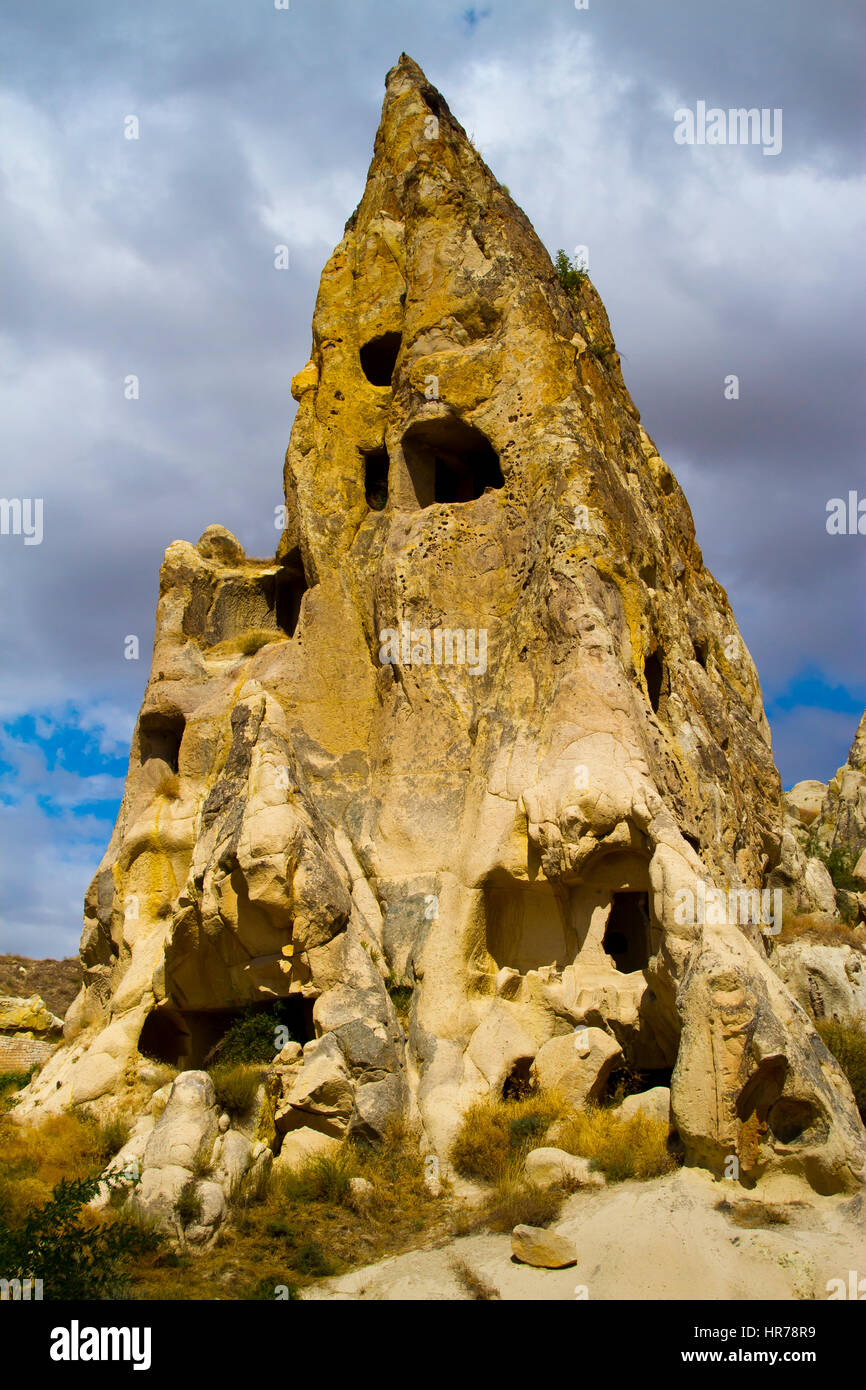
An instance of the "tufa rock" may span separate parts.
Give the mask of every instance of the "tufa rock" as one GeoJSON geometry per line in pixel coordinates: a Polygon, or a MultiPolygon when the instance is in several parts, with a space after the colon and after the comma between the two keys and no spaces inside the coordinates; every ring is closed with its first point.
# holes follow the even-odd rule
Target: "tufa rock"
{"type": "Polygon", "coordinates": [[[513,1229],[511,1244],[513,1258],[522,1263],[542,1268],[555,1269],[571,1266],[577,1262],[577,1253],[571,1241],[551,1230],[527,1225],[518,1225],[513,1229]]]}
{"type": "MultiPolygon", "coordinates": [[[[863,1170],[863,1132],[845,1080],[768,964],[755,920],[718,931],[690,910],[707,884],[758,892],[782,860],[783,806],[757,674],[722,588],[704,566],[686,499],[645,428],[624,384],[607,314],[590,280],[567,292],[537,236],[417,65],[404,55],[390,73],[366,189],[320,279],[309,362],[292,381],[298,406],[284,466],[284,531],[273,559],[251,559],[221,527],[169,546],[161,569],[154,651],[116,828],[85,900],[82,992],[67,1017],[67,1044],[29,1087],[18,1114],[111,1096],[142,1049],[185,1069],[204,1064],[218,1014],[288,996],[304,1023],[304,1062],[281,1081],[278,1127],[375,1136],[400,1113],[441,1157],[474,1099],[526,1080],[577,1026],[600,1030],[638,1069],[675,1069],[672,1096],[691,1162],[720,1165],[745,1114],[770,1116],[761,1161],[852,1184],[863,1170]],[[412,987],[410,1023],[401,1026],[384,980],[412,987]],[[796,1134],[792,1113],[810,1117],[796,1134]]],[[[172,1100],[147,1144],[163,1135],[172,1100]]]]}

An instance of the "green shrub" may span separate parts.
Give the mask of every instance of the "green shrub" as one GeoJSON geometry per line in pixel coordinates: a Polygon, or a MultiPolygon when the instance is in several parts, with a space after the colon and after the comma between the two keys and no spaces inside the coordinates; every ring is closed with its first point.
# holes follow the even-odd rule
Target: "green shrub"
{"type": "Polygon", "coordinates": [[[589,275],[585,268],[577,266],[568,256],[564,249],[560,248],[556,253],[554,263],[561,285],[569,294],[574,295],[586,281],[589,275]]]}
{"type": "Polygon", "coordinates": [[[258,1091],[262,1083],[262,1071],[260,1067],[225,1063],[212,1067],[210,1073],[218,1105],[233,1118],[238,1118],[249,1114],[253,1109],[258,1091]]]}
{"type": "Polygon", "coordinates": [[[238,1064],[271,1063],[278,1051],[276,1032],[278,1027],[287,1027],[283,1018],[283,1009],[279,1003],[266,1010],[250,1008],[235,1019],[209,1055],[208,1064],[238,1064]]]}
{"type": "MultiPolygon", "coordinates": [[[[28,1213],[20,1227],[0,1225],[0,1268],[5,1278],[42,1279],[44,1298],[54,1300],[116,1299],[124,1296],[128,1263],[153,1247],[154,1236],[131,1220],[103,1221],[85,1209],[97,1192],[101,1181],[98,1175],[90,1178],[63,1179],[54,1187],[50,1201],[28,1213]]],[[[104,1181],[112,1188],[131,1182],[126,1175],[112,1175],[104,1181]]]]}
{"type": "Polygon", "coordinates": [[[815,857],[822,861],[829,872],[834,888],[858,893],[862,886],[854,877],[853,872],[857,857],[854,851],[842,846],[837,846],[831,849],[813,837],[808,841],[807,852],[811,857],[815,857]]]}
{"type": "Polygon", "coordinates": [[[866,1123],[866,1027],[853,1025],[845,1025],[832,1020],[821,1020],[816,1025],[817,1030],[828,1049],[835,1057],[851,1085],[861,1117],[866,1123]]]}
{"type": "Polygon", "coordinates": [[[196,1179],[192,1177],[183,1184],[175,1203],[175,1210],[179,1220],[184,1227],[199,1220],[202,1213],[202,1201],[196,1190],[196,1179]]]}
{"type": "Polygon", "coordinates": [[[25,1071],[0,1073],[0,1114],[9,1108],[13,1101],[15,1094],[26,1086],[39,1068],[35,1065],[25,1071]]]}
{"type": "Polygon", "coordinates": [[[504,1176],[512,1162],[542,1142],[547,1128],[563,1112],[560,1099],[549,1093],[540,1092],[517,1100],[487,1099],[472,1106],[466,1113],[451,1149],[451,1159],[462,1176],[496,1182],[504,1176]]]}

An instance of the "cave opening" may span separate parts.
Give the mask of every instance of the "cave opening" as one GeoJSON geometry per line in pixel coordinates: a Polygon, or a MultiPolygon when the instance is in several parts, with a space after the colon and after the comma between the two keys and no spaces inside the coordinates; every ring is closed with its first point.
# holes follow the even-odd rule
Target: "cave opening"
{"type": "Polygon", "coordinates": [[[140,760],[142,765],[150,759],[157,759],[166,763],[172,772],[178,772],[180,749],[186,722],[180,713],[173,714],[150,712],[141,715],[139,723],[139,736],[140,760]]]}
{"type": "Polygon", "coordinates": [[[299,550],[295,550],[283,562],[280,570],[274,578],[273,587],[273,608],[276,625],[289,637],[293,637],[297,628],[303,597],[308,587],[299,550]]]}
{"type": "Polygon", "coordinates": [[[644,667],[644,674],[649,700],[654,713],[658,714],[664,684],[665,672],[664,664],[658,649],[646,656],[644,667]]]}
{"type": "Polygon", "coordinates": [[[422,508],[438,503],[463,503],[477,500],[489,489],[502,488],[504,481],[497,454],[488,438],[480,430],[455,416],[448,415],[417,421],[409,427],[403,439],[403,452],[417,503],[422,508]]]}
{"type": "Polygon", "coordinates": [[[649,962],[650,952],[650,930],[649,897],[647,892],[619,891],[614,892],[602,943],[603,949],[621,973],[629,973],[645,969],[649,962]]]}
{"type": "Polygon", "coordinates": [[[370,340],[360,348],[360,360],[362,369],[368,381],[375,386],[384,387],[390,386],[402,342],[402,335],[398,332],[387,332],[370,340]]]}
{"type": "MultiPolygon", "coordinates": [[[[138,1051],[149,1059],[184,1070],[205,1068],[220,1060],[220,1047],[230,1030],[243,1023],[244,1040],[242,1046],[259,1045],[273,1033],[273,1056],[279,1051],[276,1029],[283,1026],[291,1039],[303,1045],[316,1036],[313,1018],[313,1002],[297,993],[279,999],[249,1004],[234,1009],[180,1010],[158,1007],[149,1013],[143,1025],[138,1044],[138,1051]]],[[[266,1060],[263,1055],[255,1060],[266,1060]]]]}
{"type": "Polygon", "coordinates": [[[365,499],[370,510],[383,511],[388,501],[389,457],[386,450],[382,448],[364,454],[364,477],[365,499]]]}

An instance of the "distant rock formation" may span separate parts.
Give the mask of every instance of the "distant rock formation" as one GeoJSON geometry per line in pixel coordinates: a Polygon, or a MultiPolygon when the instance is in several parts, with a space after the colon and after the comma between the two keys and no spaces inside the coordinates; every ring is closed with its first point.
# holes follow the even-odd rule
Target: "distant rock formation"
{"type": "Polygon", "coordinates": [[[757,675],[723,590],[704,567],[685,496],[646,431],[624,384],[605,309],[588,278],[566,290],[533,230],[418,67],[404,55],[391,73],[365,192],[320,280],[310,361],[291,383],[298,409],[285,462],[285,528],[274,560],[251,560],[223,527],[169,546],[161,573],[154,654],[116,827],[85,901],[84,989],[67,1017],[67,1045],[31,1087],[17,1113],[109,1098],[134,1077],[143,1053],[197,1072],[169,1098],[166,1123],[146,1139],[155,1168],[170,1162],[163,1146],[194,1100],[209,1142],[217,1110],[199,1070],[230,1017],[248,1005],[288,999],[302,1051],[285,1069],[275,1107],[277,1132],[375,1136],[399,1113],[417,1125],[421,1142],[442,1156],[471,1101],[523,1080],[553,1041],[605,1033],[610,1045],[596,1054],[671,1075],[671,1110],[689,1161],[723,1173],[735,1156],[752,1179],[771,1169],[802,1173],[823,1193],[853,1186],[864,1176],[864,1135],[848,1084],[803,1011],[767,964],[761,931],[770,927],[761,893],[781,859],[784,807],[757,675]],[[391,1002],[395,986],[412,995],[406,1028],[391,1002]]]}

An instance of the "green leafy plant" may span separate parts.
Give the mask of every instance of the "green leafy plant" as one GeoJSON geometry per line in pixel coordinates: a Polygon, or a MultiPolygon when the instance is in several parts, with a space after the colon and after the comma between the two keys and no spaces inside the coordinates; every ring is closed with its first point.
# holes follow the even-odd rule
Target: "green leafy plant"
{"type": "Polygon", "coordinates": [[[561,285],[573,297],[588,279],[587,269],[574,263],[568,256],[564,249],[560,248],[556,253],[554,263],[561,285]]]}
{"type": "Polygon", "coordinates": [[[61,1181],[54,1187],[50,1201],[28,1213],[20,1227],[0,1226],[0,1268],[5,1278],[42,1279],[45,1298],[69,1300],[115,1299],[124,1296],[129,1262],[154,1246],[154,1233],[130,1220],[105,1221],[85,1209],[98,1192],[101,1181],[113,1188],[133,1182],[129,1175],[115,1174],[103,1179],[98,1176],[61,1181]]]}
{"type": "Polygon", "coordinates": [[[276,1031],[279,1026],[290,1032],[284,1020],[282,1007],[279,1003],[265,1010],[250,1008],[235,1018],[222,1037],[209,1054],[208,1063],[226,1064],[263,1063],[272,1062],[277,1052],[276,1031]]]}
{"type": "Polygon", "coordinates": [[[184,1227],[199,1220],[202,1213],[202,1201],[196,1190],[196,1179],[192,1177],[183,1184],[175,1203],[175,1210],[179,1220],[184,1227]]]}

